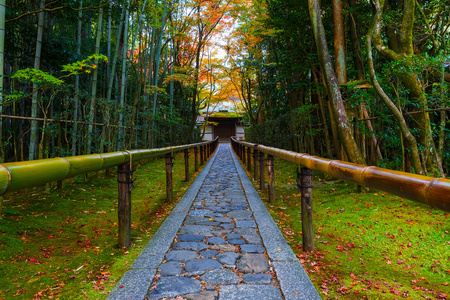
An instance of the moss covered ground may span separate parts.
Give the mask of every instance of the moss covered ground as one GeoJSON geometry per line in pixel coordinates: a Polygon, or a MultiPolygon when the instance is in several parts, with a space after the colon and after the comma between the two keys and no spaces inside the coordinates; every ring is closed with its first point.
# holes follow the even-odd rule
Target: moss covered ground
{"type": "Polygon", "coordinates": [[[276,203],[267,203],[267,191],[260,192],[261,197],[308,274],[323,299],[450,299],[450,214],[387,193],[375,191],[360,194],[357,185],[315,174],[314,178],[313,201],[316,252],[302,253],[302,232],[300,194],[295,186],[297,165],[275,159],[276,203]]]}
{"type": "MultiPolygon", "coordinates": [[[[0,220],[0,299],[105,299],[109,293],[168,215],[176,203],[165,203],[165,159],[156,159],[137,166],[134,174],[135,188],[132,193],[132,247],[128,249],[117,248],[117,180],[116,169],[111,169],[112,175],[107,175],[104,171],[90,174],[86,182],[84,176],[67,180],[62,190],[50,189],[42,187],[29,189],[27,199],[24,191],[5,195],[3,205],[3,214],[0,220]]],[[[179,200],[194,179],[194,156],[191,152],[190,157],[191,182],[184,182],[184,161],[183,154],[176,154],[174,162],[174,199],[179,200]]]]}

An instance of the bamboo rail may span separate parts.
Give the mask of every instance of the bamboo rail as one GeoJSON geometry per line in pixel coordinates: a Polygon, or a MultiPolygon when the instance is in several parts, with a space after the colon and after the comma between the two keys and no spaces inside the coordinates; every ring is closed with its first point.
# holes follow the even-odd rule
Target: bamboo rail
{"type": "Polygon", "coordinates": [[[371,166],[366,166],[342,161],[323,158],[272,147],[250,143],[232,138],[231,140],[234,151],[241,159],[244,165],[248,162],[247,170],[251,173],[250,149],[254,149],[254,180],[259,179],[259,187],[261,191],[265,190],[264,165],[266,161],[268,180],[269,202],[275,201],[274,167],[273,158],[277,157],[297,164],[302,169],[297,175],[297,185],[301,194],[302,241],[303,251],[314,251],[314,239],[312,197],[313,184],[312,177],[312,170],[316,170],[341,179],[377,189],[418,202],[423,203],[440,210],[450,212],[450,180],[442,178],[435,178],[371,166]],[[259,174],[256,160],[259,155],[259,174]]]}
{"type": "MultiPolygon", "coordinates": [[[[181,151],[185,151],[185,164],[186,180],[189,180],[189,162],[186,158],[186,153],[189,149],[194,148],[195,153],[198,153],[198,148],[203,149],[209,148],[208,154],[211,154],[218,144],[218,137],[213,141],[155,149],[120,151],[107,153],[45,159],[30,161],[7,163],[0,165],[0,197],[6,193],[41,185],[54,181],[58,181],[58,188],[62,187],[62,180],[68,178],[117,166],[118,171],[118,243],[120,247],[131,247],[131,193],[133,184],[132,175],[132,165],[140,160],[158,157],[165,156],[166,160],[166,201],[173,201],[172,166],[173,153],[181,151]]],[[[202,161],[207,159],[207,152],[202,151],[202,161]]],[[[198,171],[197,159],[196,161],[196,171],[198,171]]]]}
{"type": "Polygon", "coordinates": [[[378,189],[402,197],[418,202],[423,203],[444,211],[450,212],[450,180],[442,178],[436,178],[371,166],[365,166],[343,161],[328,159],[276,148],[236,140],[232,139],[233,143],[236,143],[245,147],[250,147],[260,152],[280,158],[314,170],[322,172],[332,176],[366,186],[378,189]]]}
{"type": "Polygon", "coordinates": [[[54,181],[56,181],[106,169],[128,163],[135,163],[140,160],[162,156],[166,154],[203,146],[217,141],[206,142],[184,145],[155,149],[120,151],[107,153],[55,158],[19,162],[5,163],[0,165],[0,196],[6,193],[45,184],[54,181]]]}

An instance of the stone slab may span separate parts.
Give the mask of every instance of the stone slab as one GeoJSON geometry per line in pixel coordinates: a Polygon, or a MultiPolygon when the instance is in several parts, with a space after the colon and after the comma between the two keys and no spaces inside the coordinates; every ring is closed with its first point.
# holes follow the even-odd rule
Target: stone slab
{"type": "Polygon", "coordinates": [[[174,250],[169,252],[168,252],[165,257],[166,260],[170,261],[174,261],[185,262],[197,258],[197,253],[193,251],[183,250],[174,250]]]}
{"type": "Polygon", "coordinates": [[[234,252],[227,252],[219,254],[217,257],[216,257],[219,262],[225,265],[230,266],[234,266],[236,262],[240,255],[238,253],[234,252]]]}
{"type": "Polygon", "coordinates": [[[219,269],[223,266],[217,260],[209,259],[205,258],[203,259],[199,259],[186,262],[185,267],[186,272],[190,273],[191,274],[196,274],[200,275],[204,273],[209,270],[219,269]]]}
{"type": "Polygon", "coordinates": [[[184,298],[187,300],[215,300],[217,297],[217,293],[214,291],[203,291],[203,292],[188,294],[184,295],[184,298]]]}
{"type": "Polygon", "coordinates": [[[244,245],[240,245],[240,250],[241,248],[242,253],[264,253],[265,248],[259,245],[249,244],[242,244],[244,245]]]}
{"type": "Polygon", "coordinates": [[[213,226],[205,225],[185,225],[183,226],[182,226],[179,233],[182,234],[194,234],[207,236],[211,236],[213,234],[209,233],[213,230],[214,227],[213,226]]]}
{"type": "Polygon", "coordinates": [[[242,278],[243,278],[244,283],[249,284],[270,284],[272,283],[273,277],[271,274],[267,273],[260,273],[258,274],[243,274],[242,278]]]}
{"type": "Polygon", "coordinates": [[[149,291],[148,295],[148,299],[158,299],[170,297],[176,297],[181,295],[193,293],[200,292],[202,288],[200,280],[179,276],[174,277],[163,277],[159,278],[155,288],[149,291]]]}
{"type": "Polygon", "coordinates": [[[215,269],[217,270],[210,271],[201,276],[200,279],[208,284],[215,285],[224,285],[237,284],[239,280],[239,277],[233,272],[227,269],[215,269]]]}
{"type": "Polygon", "coordinates": [[[187,250],[200,251],[208,249],[209,247],[207,244],[198,242],[177,242],[172,245],[172,248],[175,250],[187,250]]]}
{"type": "Polygon", "coordinates": [[[219,300],[256,300],[260,299],[269,300],[282,300],[283,298],[280,291],[277,287],[265,285],[240,285],[238,286],[224,286],[220,287],[219,292],[219,300]]]}
{"type": "Polygon", "coordinates": [[[260,273],[269,271],[269,265],[267,260],[264,254],[245,253],[242,256],[238,261],[236,265],[240,272],[245,273],[260,273]]]}
{"type": "Polygon", "coordinates": [[[205,238],[205,236],[196,235],[192,234],[184,234],[177,237],[177,239],[178,242],[200,242],[204,240],[205,238]]]}
{"type": "Polygon", "coordinates": [[[180,263],[175,261],[169,261],[171,262],[164,263],[160,265],[159,270],[159,274],[161,274],[163,276],[172,276],[181,275],[183,271],[183,267],[181,267],[180,263]]]}

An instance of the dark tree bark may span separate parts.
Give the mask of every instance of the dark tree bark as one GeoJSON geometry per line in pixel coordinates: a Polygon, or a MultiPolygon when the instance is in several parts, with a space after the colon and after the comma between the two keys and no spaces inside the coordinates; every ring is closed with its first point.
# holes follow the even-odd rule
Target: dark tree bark
{"type": "Polygon", "coordinates": [[[331,101],[333,113],[336,119],[339,134],[341,142],[350,161],[360,164],[365,164],[365,160],[359,150],[352,134],[351,126],[349,122],[342,98],[342,96],[331,60],[326,41],[325,32],[321,18],[320,8],[317,0],[309,0],[309,9],[320,63],[323,73],[329,97],[331,101]]]}

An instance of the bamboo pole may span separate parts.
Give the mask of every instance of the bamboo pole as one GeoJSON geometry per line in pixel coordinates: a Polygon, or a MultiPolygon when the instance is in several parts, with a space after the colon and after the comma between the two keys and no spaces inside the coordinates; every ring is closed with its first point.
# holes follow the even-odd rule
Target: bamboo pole
{"type": "Polygon", "coordinates": [[[252,147],[257,147],[260,155],[269,154],[314,170],[325,173],[334,177],[384,191],[398,196],[429,205],[437,209],[445,211],[450,211],[450,180],[442,178],[436,178],[370,166],[361,165],[337,160],[328,159],[276,148],[259,145],[241,141],[236,141],[236,143],[252,147]]]}

